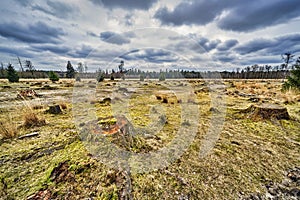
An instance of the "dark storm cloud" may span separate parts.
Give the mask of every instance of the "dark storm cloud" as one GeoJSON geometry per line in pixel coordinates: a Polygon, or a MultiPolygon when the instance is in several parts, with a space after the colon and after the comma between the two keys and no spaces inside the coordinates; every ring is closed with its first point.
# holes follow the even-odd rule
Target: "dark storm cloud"
{"type": "Polygon", "coordinates": [[[242,55],[253,53],[258,53],[272,55],[281,55],[281,54],[289,51],[292,52],[298,52],[300,49],[300,34],[291,34],[287,35],[276,37],[272,39],[265,39],[263,38],[251,40],[251,41],[246,43],[242,45],[237,46],[237,47],[233,49],[238,53],[242,55]]]}
{"type": "Polygon", "coordinates": [[[267,27],[268,26],[284,23],[296,17],[300,16],[299,1],[297,0],[275,0],[271,1],[260,0],[256,1],[248,1],[252,3],[245,3],[242,0],[240,6],[233,7],[227,15],[218,22],[218,26],[223,29],[227,30],[231,30],[241,32],[245,32],[267,27]]]}
{"type": "Polygon", "coordinates": [[[89,31],[85,33],[89,36],[96,37],[100,37],[98,35],[92,32],[89,31]]]}
{"type": "MultiPolygon", "coordinates": [[[[170,36],[169,39],[173,41],[172,43],[168,45],[168,49],[170,49],[175,52],[182,53],[187,53],[188,51],[192,51],[195,53],[200,54],[204,54],[218,48],[220,45],[223,46],[222,41],[218,39],[215,39],[211,40],[205,37],[192,33],[194,34],[189,34],[186,36],[170,36]]],[[[232,42],[227,42],[227,40],[225,46],[233,45],[232,42]]]]}
{"type": "Polygon", "coordinates": [[[131,10],[136,9],[144,10],[148,10],[153,4],[157,2],[157,0],[89,0],[92,2],[97,5],[103,6],[109,8],[109,9],[120,8],[131,10]]]}
{"type": "MultiPolygon", "coordinates": [[[[189,35],[191,39],[192,39],[206,51],[208,52],[216,48],[221,42],[222,41],[218,39],[214,40],[209,40],[209,39],[202,36],[199,36],[195,34],[191,34],[189,35]]],[[[196,49],[200,49],[198,48],[200,47],[196,48],[196,49]]]]}
{"type": "Polygon", "coordinates": [[[10,46],[11,47],[4,46],[0,46],[0,52],[7,54],[9,54],[14,57],[16,56],[29,58],[33,58],[34,56],[33,54],[29,52],[27,48],[22,48],[10,46]]]}
{"type": "Polygon", "coordinates": [[[217,58],[219,59],[218,60],[222,62],[224,62],[227,63],[225,62],[229,63],[233,62],[236,58],[231,56],[221,56],[217,58]]]}
{"type": "Polygon", "coordinates": [[[226,63],[231,63],[236,60],[236,57],[234,55],[221,53],[222,54],[216,53],[218,54],[214,54],[212,58],[214,62],[215,61],[220,61],[226,63]]]}
{"type": "Polygon", "coordinates": [[[222,51],[226,51],[232,48],[238,44],[238,41],[234,39],[232,39],[225,41],[226,42],[220,44],[219,46],[218,44],[217,50],[222,51]]]}
{"type": "Polygon", "coordinates": [[[119,56],[121,58],[126,60],[139,61],[144,60],[142,61],[154,63],[170,62],[174,62],[178,61],[179,58],[175,55],[170,52],[158,49],[144,49],[142,50],[133,50],[129,52],[126,54],[119,56]]]}
{"type": "Polygon", "coordinates": [[[30,5],[30,4],[32,0],[13,0],[22,6],[26,6],[30,5]]]}
{"type": "Polygon", "coordinates": [[[46,1],[47,6],[46,7],[41,5],[36,4],[31,6],[32,11],[33,10],[37,10],[60,18],[67,18],[71,16],[76,12],[79,12],[79,9],[76,7],[72,5],[61,2],[53,1],[50,0],[46,1]]]}
{"type": "Polygon", "coordinates": [[[0,26],[0,35],[3,37],[13,39],[19,41],[31,43],[56,43],[60,42],[60,37],[66,34],[64,32],[61,28],[52,27],[42,22],[38,22],[34,24],[27,25],[21,24],[15,22],[11,22],[9,23],[1,23],[0,26]]]}
{"type": "Polygon", "coordinates": [[[190,40],[182,40],[184,41],[179,41],[175,43],[168,45],[167,48],[171,50],[180,54],[186,54],[187,52],[203,54],[208,52],[204,49],[204,48],[194,41],[190,40]]]}
{"type": "Polygon", "coordinates": [[[199,45],[205,49],[206,51],[210,51],[216,48],[221,42],[220,40],[213,40],[209,41],[209,40],[205,38],[201,38],[199,41],[199,45]]]}
{"type": "Polygon", "coordinates": [[[71,50],[69,47],[56,45],[48,44],[44,44],[40,45],[34,44],[35,45],[31,45],[31,49],[34,51],[39,52],[48,51],[59,55],[61,54],[65,54],[71,50]]]}
{"type": "Polygon", "coordinates": [[[129,38],[123,35],[125,34],[121,34],[109,31],[104,32],[100,33],[100,36],[101,40],[105,41],[105,42],[114,44],[121,45],[130,43],[130,39],[127,39],[129,38]]]}
{"type": "MultiPolygon", "coordinates": [[[[232,6],[237,2],[239,2],[238,0],[224,1],[210,0],[212,1],[202,0],[196,0],[192,1],[185,1],[177,5],[174,10],[170,10],[165,7],[161,8],[156,12],[154,17],[160,20],[164,24],[181,25],[186,24],[188,25],[193,24],[204,25],[213,21],[217,16],[221,14],[223,10],[232,6]]],[[[243,3],[245,2],[240,2],[243,3]]]]}
{"type": "Polygon", "coordinates": [[[252,31],[269,26],[284,23],[296,17],[300,16],[300,9],[298,9],[299,0],[288,0],[284,1],[280,0],[267,1],[263,0],[245,1],[232,0],[226,1],[220,1],[214,0],[210,1],[202,0],[198,1],[194,0],[195,1],[185,1],[176,6],[174,10],[170,10],[165,7],[161,8],[155,13],[154,17],[160,20],[162,24],[177,25],[175,26],[184,25],[189,25],[193,24],[200,25],[204,25],[214,21],[216,21],[219,28],[227,30],[231,30],[239,32],[243,32],[252,31]]]}
{"type": "Polygon", "coordinates": [[[68,55],[74,58],[85,58],[89,56],[89,55],[93,50],[93,48],[91,46],[87,45],[82,45],[81,47],[76,49],[72,52],[68,53],[68,55]]]}
{"type": "MultiPolygon", "coordinates": [[[[168,39],[173,42],[169,44],[166,47],[166,49],[168,49],[181,55],[187,55],[195,53],[199,54],[203,54],[207,53],[207,51],[203,46],[199,44],[201,41],[203,37],[196,34],[189,34],[187,35],[179,35],[169,36],[168,39]]],[[[204,40],[209,43],[209,40],[205,38],[204,40]]]]}
{"type": "Polygon", "coordinates": [[[274,46],[278,45],[277,41],[273,39],[265,39],[259,38],[261,39],[256,39],[239,46],[235,48],[236,52],[237,52],[242,55],[251,53],[266,49],[276,47],[274,46]]]}

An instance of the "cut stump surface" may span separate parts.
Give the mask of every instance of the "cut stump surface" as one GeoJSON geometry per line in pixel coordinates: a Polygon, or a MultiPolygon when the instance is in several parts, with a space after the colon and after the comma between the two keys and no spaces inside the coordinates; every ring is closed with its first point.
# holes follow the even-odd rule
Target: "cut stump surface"
{"type": "Polygon", "coordinates": [[[261,104],[257,105],[253,105],[242,111],[245,113],[249,113],[249,118],[256,119],[275,119],[279,120],[284,119],[290,119],[290,117],[288,113],[287,108],[279,105],[273,104],[261,104]]]}

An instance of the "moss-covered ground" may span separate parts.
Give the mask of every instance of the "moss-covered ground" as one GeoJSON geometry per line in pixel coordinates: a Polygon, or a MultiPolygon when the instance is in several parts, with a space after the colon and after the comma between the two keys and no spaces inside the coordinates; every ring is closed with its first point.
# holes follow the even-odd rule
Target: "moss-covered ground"
{"type": "MultiPolygon", "coordinates": [[[[300,96],[297,92],[281,93],[281,81],[272,80],[261,81],[257,80],[247,81],[225,80],[221,82],[194,80],[168,80],[161,82],[154,80],[141,81],[133,80],[105,81],[97,84],[92,80],[84,80],[80,84],[66,79],[55,83],[44,80],[23,80],[18,83],[10,84],[4,81],[0,82],[0,120],[10,122],[11,126],[16,126],[18,137],[0,139],[0,199],[20,199],[35,198],[39,195],[46,199],[121,199],[126,197],[136,199],[242,199],[254,193],[265,193],[266,189],[265,185],[271,182],[282,182],[287,170],[300,166],[300,96]],[[87,150],[75,125],[74,121],[72,100],[74,83],[76,87],[95,89],[96,95],[87,101],[96,111],[96,119],[105,120],[112,124],[116,123],[114,116],[119,111],[118,105],[123,103],[128,110],[122,110],[136,130],[145,130],[152,137],[142,137],[138,135],[126,145],[120,144],[120,149],[137,153],[156,151],[169,144],[176,136],[181,126],[189,126],[192,119],[181,119],[185,103],[196,105],[199,111],[197,131],[195,137],[183,155],[166,167],[143,173],[130,173],[111,167],[99,161],[100,159],[87,150]],[[253,120],[237,110],[263,102],[279,104],[287,108],[291,118],[290,120],[253,120]],[[209,154],[203,157],[198,156],[210,127],[216,124],[211,124],[211,120],[220,109],[213,102],[212,98],[216,98],[225,103],[224,124],[215,144],[209,154]],[[30,108],[38,117],[47,121],[45,126],[23,127],[24,115],[30,108]],[[43,96],[33,99],[17,99],[17,92],[27,88],[33,89],[43,96]],[[44,112],[51,104],[57,104],[64,108],[61,114],[51,114],[44,112]],[[180,87],[190,85],[190,96],[180,96],[180,87]],[[217,89],[218,95],[213,97],[212,91],[214,84],[221,84],[226,87],[217,89]],[[37,132],[38,136],[19,139],[18,136],[37,132]],[[159,130],[152,126],[157,120],[162,120],[159,130]],[[109,97],[109,101],[102,100],[109,97]],[[155,132],[151,133],[151,126],[155,132]]],[[[115,145],[119,144],[116,138],[111,138],[115,145]]]]}

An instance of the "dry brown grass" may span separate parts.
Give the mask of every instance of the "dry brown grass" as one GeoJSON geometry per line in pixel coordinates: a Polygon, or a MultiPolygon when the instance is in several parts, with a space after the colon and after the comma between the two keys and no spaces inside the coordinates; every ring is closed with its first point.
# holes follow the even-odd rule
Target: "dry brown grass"
{"type": "Polygon", "coordinates": [[[33,104],[32,109],[37,110],[45,108],[41,105],[34,105],[33,104]]]}
{"type": "Polygon", "coordinates": [[[243,90],[249,87],[243,82],[239,81],[236,81],[232,84],[235,85],[236,89],[239,90],[243,90]]]}
{"type": "Polygon", "coordinates": [[[59,104],[61,108],[62,109],[64,110],[67,109],[67,104],[65,103],[61,103],[59,104]]]}
{"type": "Polygon", "coordinates": [[[35,106],[32,102],[26,101],[28,100],[22,99],[25,101],[21,102],[25,105],[24,106],[22,110],[21,116],[23,117],[24,123],[23,121],[23,125],[25,128],[29,128],[38,126],[42,126],[46,124],[46,123],[45,119],[38,117],[38,116],[36,112],[38,112],[33,110],[43,109],[42,108],[44,107],[40,104],[35,104],[35,106]]]}
{"type": "Polygon", "coordinates": [[[46,124],[46,123],[45,119],[38,117],[38,115],[33,110],[32,108],[31,110],[31,106],[26,105],[24,109],[23,107],[23,117],[24,121],[23,125],[24,127],[29,128],[37,126],[42,126],[46,124]]]}
{"type": "Polygon", "coordinates": [[[46,123],[45,119],[41,119],[37,116],[36,112],[35,114],[32,110],[29,111],[24,113],[23,117],[24,119],[24,127],[28,128],[38,126],[42,126],[46,124],[46,123]]]}
{"type": "Polygon", "coordinates": [[[232,86],[233,84],[236,89],[236,91],[237,91],[249,94],[258,95],[266,95],[270,94],[270,91],[274,91],[275,88],[276,90],[277,85],[271,84],[271,82],[263,83],[265,82],[258,83],[257,81],[251,80],[253,81],[246,81],[248,82],[242,81],[238,81],[232,82],[232,86]]]}
{"type": "Polygon", "coordinates": [[[9,117],[5,120],[0,121],[0,135],[4,138],[12,138],[16,136],[17,136],[17,127],[15,123],[13,121],[11,117],[9,117]]]}
{"type": "Polygon", "coordinates": [[[279,99],[285,104],[293,104],[300,101],[300,96],[299,92],[291,90],[289,90],[284,93],[280,93],[278,96],[279,99]]]}

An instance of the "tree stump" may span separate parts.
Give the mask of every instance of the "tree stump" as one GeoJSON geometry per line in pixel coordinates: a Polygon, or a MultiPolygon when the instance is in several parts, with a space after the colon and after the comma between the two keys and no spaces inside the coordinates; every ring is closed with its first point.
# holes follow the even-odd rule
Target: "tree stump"
{"type": "Polygon", "coordinates": [[[62,111],[59,105],[52,105],[54,106],[49,106],[49,109],[45,112],[52,114],[58,114],[62,113],[62,111]]]}
{"type": "Polygon", "coordinates": [[[249,118],[256,119],[279,119],[277,120],[284,119],[290,119],[290,117],[286,108],[282,106],[274,104],[261,104],[257,105],[252,105],[248,108],[242,111],[245,113],[249,113],[249,118]]]}
{"type": "Polygon", "coordinates": [[[112,100],[112,99],[108,97],[106,98],[105,98],[101,101],[99,102],[102,104],[110,104],[112,100]]]}

